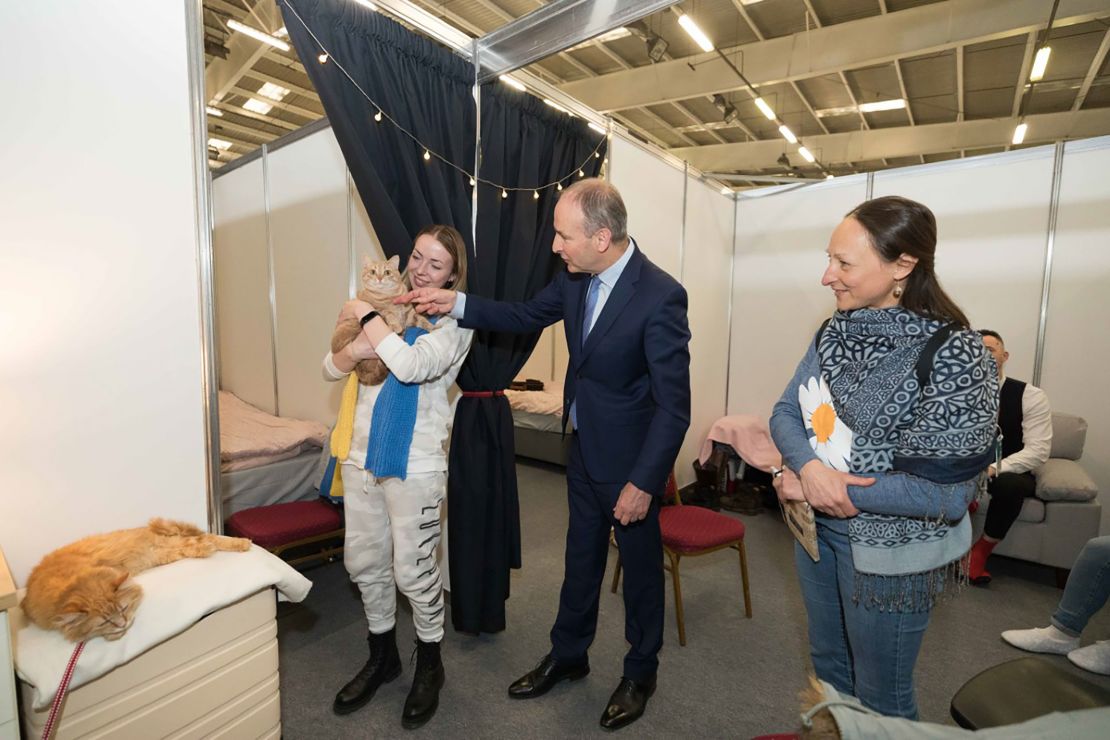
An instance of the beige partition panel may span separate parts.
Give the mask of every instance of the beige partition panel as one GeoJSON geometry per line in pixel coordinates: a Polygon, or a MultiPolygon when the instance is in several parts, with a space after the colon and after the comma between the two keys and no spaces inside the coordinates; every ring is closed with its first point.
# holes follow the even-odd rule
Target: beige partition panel
{"type": "Polygon", "coordinates": [[[345,164],[331,129],[326,129],[268,155],[270,223],[276,305],[277,377],[280,415],[333,424],[343,383],[326,383],[320,370],[338,312],[349,293],[349,223],[348,188],[345,164]]]}
{"type": "MultiPolygon", "coordinates": [[[[517,379],[525,379],[529,378],[543,380],[546,387],[553,383],[556,376],[556,353],[555,342],[560,339],[554,324],[542,332],[532,353],[525,364],[517,375],[517,379]]],[[[560,378],[565,370],[565,361],[563,369],[559,374],[560,378]]]]}
{"type": "Polygon", "coordinates": [[[728,406],[729,414],[755,414],[767,419],[822,320],[831,315],[835,307],[831,291],[819,284],[827,263],[825,251],[830,234],[846,212],[866,199],[866,176],[843,177],[795,190],[774,189],[755,197],[740,197],[737,207],[728,406]]]}
{"type": "Polygon", "coordinates": [[[694,481],[692,464],[713,422],[725,414],[729,334],[728,321],[730,296],[729,288],[734,228],[734,202],[716,189],[691,178],[688,185],[685,216],[685,244],[682,274],[689,298],[688,316],[691,329],[691,424],[676,463],[676,478],[680,486],[694,481]]]}
{"type": "Polygon", "coordinates": [[[379,240],[353,181],[348,176],[349,216],[351,220],[351,247],[353,251],[350,281],[350,295],[354,297],[361,285],[361,268],[364,257],[376,261],[384,260],[384,253],[379,240]]]}
{"type": "Polygon", "coordinates": [[[1042,284],[1053,165],[1053,147],[1041,147],[1022,151],[877,173],[874,178],[873,196],[900,195],[925,203],[936,215],[938,227],[937,272],[944,287],[967,314],[975,328],[991,328],[1001,333],[1011,357],[1005,369],[1014,377],[1032,381],[1042,284]]]}
{"type": "Polygon", "coordinates": [[[1098,391],[1110,365],[1110,341],[1107,337],[1107,328],[1110,324],[1110,176],[1110,136],[1090,141],[1068,143],[1064,153],[1053,253],[1042,381],[1054,410],[1083,416],[1089,424],[1085,450],[1081,463],[1098,483],[1103,504],[1102,535],[1110,531],[1110,417],[1110,397],[1098,391]]]}
{"type": "Polygon", "coordinates": [[[635,144],[614,135],[611,139],[610,151],[609,180],[620,190],[628,211],[628,228],[631,235],[651,261],[678,279],[680,275],[680,259],[685,175],[683,171],[648,153],[635,144]]]}
{"type": "Polygon", "coordinates": [[[263,163],[260,159],[213,180],[214,231],[213,235],[216,317],[220,364],[219,371],[221,388],[234,393],[245,401],[273,413],[275,400],[269,283],[269,261],[263,173],[263,163]]]}

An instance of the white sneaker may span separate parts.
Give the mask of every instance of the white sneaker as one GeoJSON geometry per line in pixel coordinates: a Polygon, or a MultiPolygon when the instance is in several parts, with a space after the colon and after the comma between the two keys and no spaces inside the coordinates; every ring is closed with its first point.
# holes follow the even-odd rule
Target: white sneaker
{"type": "Polygon", "coordinates": [[[1080,641],[1078,637],[1072,637],[1053,626],[1038,628],[1022,630],[1009,630],[1001,633],[1002,639],[1013,646],[1030,652],[1059,654],[1064,655],[1076,650],[1080,641]]]}
{"type": "Polygon", "coordinates": [[[1067,656],[1072,663],[1085,670],[1103,675],[1110,675],[1110,640],[1097,642],[1082,648],[1070,651],[1067,656]]]}

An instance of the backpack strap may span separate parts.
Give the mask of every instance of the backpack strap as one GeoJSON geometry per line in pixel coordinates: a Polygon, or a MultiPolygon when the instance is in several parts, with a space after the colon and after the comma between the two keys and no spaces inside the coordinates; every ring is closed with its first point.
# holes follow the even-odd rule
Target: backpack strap
{"type": "Polygon", "coordinates": [[[817,331],[814,339],[814,343],[815,349],[817,348],[824,332],[831,320],[831,316],[830,318],[825,319],[817,331]]]}
{"type": "Polygon", "coordinates": [[[927,342],[920,355],[916,364],[915,369],[920,388],[924,389],[928,385],[935,355],[938,350],[953,332],[961,328],[959,322],[952,322],[939,328],[927,342]]]}

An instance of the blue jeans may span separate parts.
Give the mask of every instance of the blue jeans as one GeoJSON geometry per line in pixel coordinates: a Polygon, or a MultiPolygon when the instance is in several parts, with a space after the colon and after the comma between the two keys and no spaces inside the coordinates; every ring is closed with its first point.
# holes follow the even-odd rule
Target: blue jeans
{"type": "Polygon", "coordinates": [[[794,549],[801,590],[807,608],[811,658],[817,677],[831,684],[840,692],[855,696],[866,706],[885,715],[916,719],[918,715],[914,692],[913,673],[930,612],[908,613],[880,611],[876,608],[866,608],[853,602],[855,574],[846,521],[819,516],[816,522],[820,560],[816,564],[798,544],[794,549]]]}
{"type": "Polygon", "coordinates": [[[1090,539],[1080,553],[1068,579],[1064,594],[1052,619],[1052,625],[1073,636],[1079,636],[1092,616],[1104,606],[1110,596],[1110,535],[1090,539]]]}

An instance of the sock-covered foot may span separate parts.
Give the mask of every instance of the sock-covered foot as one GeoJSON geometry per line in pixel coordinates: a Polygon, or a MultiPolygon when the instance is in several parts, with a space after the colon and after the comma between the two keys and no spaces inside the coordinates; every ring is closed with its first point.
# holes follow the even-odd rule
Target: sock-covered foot
{"type": "Polygon", "coordinates": [[[1043,628],[1038,628],[1022,630],[1009,630],[1001,633],[1002,639],[1013,646],[1030,652],[1060,654],[1065,655],[1075,651],[1079,644],[1079,638],[1070,636],[1054,626],[1043,628]]]}
{"type": "Polygon", "coordinates": [[[986,563],[997,542],[991,542],[984,538],[980,538],[971,549],[968,561],[968,580],[975,585],[984,585],[990,582],[992,576],[985,568],[986,563]]]}
{"type": "Polygon", "coordinates": [[[1097,642],[1082,648],[1073,650],[1067,654],[1068,659],[1074,664],[1087,671],[1104,675],[1110,675],[1110,640],[1097,642]]]}

